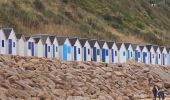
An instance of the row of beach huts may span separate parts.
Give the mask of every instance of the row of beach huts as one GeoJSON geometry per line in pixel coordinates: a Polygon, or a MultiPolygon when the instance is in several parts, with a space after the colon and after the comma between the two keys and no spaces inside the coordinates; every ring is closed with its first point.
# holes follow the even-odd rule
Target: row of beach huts
{"type": "Polygon", "coordinates": [[[15,34],[13,28],[1,28],[0,31],[0,54],[20,55],[21,56],[29,56],[44,57],[54,59],[58,59],[66,61],[91,61],[109,63],[125,63],[130,60],[134,60],[138,63],[140,62],[142,63],[149,64],[170,65],[170,48],[164,46],[150,45],[152,44],[144,45],[140,45],[128,43],[116,43],[112,41],[108,41],[92,39],[80,38],[73,38],[61,36],[50,36],[47,34],[40,34],[34,35],[27,37],[21,34],[15,34]]]}

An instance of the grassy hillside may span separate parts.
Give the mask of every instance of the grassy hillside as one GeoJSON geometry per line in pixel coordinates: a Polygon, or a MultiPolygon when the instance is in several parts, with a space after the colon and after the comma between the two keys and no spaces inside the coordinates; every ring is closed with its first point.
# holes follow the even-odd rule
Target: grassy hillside
{"type": "Polygon", "coordinates": [[[168,0],[108,0],[0,0],[0,26],[12,27],[19,33],[23,33],[27,35],[39,33],[45,33],[70,36],[85,37],[101,39],[129,42],[138,43],[150,43],[166,45],[170,44],[170,1],[168,0]]]}

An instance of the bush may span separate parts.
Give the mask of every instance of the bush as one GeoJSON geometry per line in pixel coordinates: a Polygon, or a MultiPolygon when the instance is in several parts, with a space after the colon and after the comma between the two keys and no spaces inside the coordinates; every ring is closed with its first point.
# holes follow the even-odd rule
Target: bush
{"type": "Polygon", "coordinates": [[[44,5],[41,0],[34,0],[34,2],[33,2],[37,10],[41,11],[45,11],[45,9],[44,5]]]}
{"type": "Polygon", "coordinates": [[[69,1],[70,0],[62,0],[63,2],[67,4],[69,1]]]}

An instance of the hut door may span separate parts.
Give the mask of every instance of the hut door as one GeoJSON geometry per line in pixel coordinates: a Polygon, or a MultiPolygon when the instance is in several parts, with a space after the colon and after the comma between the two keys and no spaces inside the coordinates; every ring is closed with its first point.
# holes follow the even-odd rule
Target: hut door
{"type": "Polygon", "coordinates": [[[146,57],[147,55],[144,51],[143,53],[143,63],[146,63],[146,57]]]}
{"type": "Polygon", "coordinates": [[[112,49],[112,62],[114,62],[114,49],[112,49]]]}
{"type": "Polygon", "coordinates": [[[66,61],[67,61],[67,45],[64,44],[63,47],[63,60],[66,61]]]}
{"type": "Polygon", "coordinates": [[[152,64],[152,53],[150,51],[150,64],[152,64]]]}
{"type": "Polygon", "coordinates": [[[138,51],[136,49],[135,54],[135,59],[137,63],[138,61],[138,51]]]}
{"type": "Polygon", "coordinates": [[[106,54],[106,50],[104,49],[102,49],[102,62],[105,62],[106,54]]]}
{"type": "Polygon", "coordinates": [[[48,55],[48,47],[46,43],[45,45],[45,56],[47,59],[48,55]]]}
{"type": "Polygon", "coordinates": [[[32,44],[31,47],[32,45],[31,50],[32,56],[34,56],[34,43],[32,41],[32,44]]]}
{"type": "Polygon", "coordinates": [[[76,62],[77,58],[77,49],[75,45],[74,47],[74,59],[76,62]]]}
{"type": "Polygon", "coordinates": [[[86,47],[84,47],[84,60],[85,62],[87,58],[86,57],[86,47]]]}
{"type": "Polygon", "coordinates": [[[95,46],[93,49],[93,61],[97,61],[96,57],[97,59],[96,55],[97,57],[96,50],[97,50],[95,46]]]}
{"type": "Polygon", "coordinates": [[[163,65],[165,65],[165,54],[163,52],[163,65]]]}
{"type": "Polygon", "coordinates": [[[8,53],[11,54],[12,54],[12,39],[9,39],[8,42],[8,53]]]}

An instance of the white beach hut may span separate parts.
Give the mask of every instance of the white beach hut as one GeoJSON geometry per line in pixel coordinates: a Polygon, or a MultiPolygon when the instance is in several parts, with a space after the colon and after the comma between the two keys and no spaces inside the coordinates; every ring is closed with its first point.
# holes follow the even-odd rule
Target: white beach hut
{"type": "Polygon", "coordinates": [[[117,46],[119,51],[118,55],[119,57],[119,63],[126,63],[127,61],[126,52],[126,48],[124,44],[125,43],[116,43],[117,46]]]}
{"type": "Polygon", "coordinates": [[[91,47],[92,53],[92,61],[100,62],[101,61],[100,56],[100,47],[97,41],[98,40],[89,40],[89,43],[91,47]]]}
{"type": "Polygon", "coordinates": [[[82,47],[79,40],[77,39],[79,38],[69,38],[69,40],[72,46],[72,60],[75,61],[82,61],[82,47]]]}
{"type": "Polygon", "coordinates": [[[100,47],[101,53],[101,61],[105,63],[109,63],[109,48],[107,42],[102,40],[99,40],[98,42],[100,47]]]}
{"type": "Polygon", "coordinates": [[[68,38],[69,37],[65,37],[59,36],[61,37],[57,37],[57,38],[59,45],[59,56],[61,60],[67,61],[71,61],[72,59],[72,53],[71,55],[72,51],[71,47],[72,47],[70,42],[68,38]]]}
{"type": "Polygon", "coordinates": [[[52,45],[51,49],[52,47],[52,58],[55,59],[59,59],[59,44],[57,39],[56,36],[49,36],[49,37],[51,41],[52,45]]]}
{"type": "Polygon", "coordinates": [[[35,56],[40,57],[45,57],[43,56],[44,52],[43,50],[44,46],[41,38],[34,38],[35,42],[35,56]]]}
{"type": "Polygon", "coordinates": [[[116,43],[112,42],[107,42],[109,49],[109,59],[110,63],[118,63],[118,49],[116,43]]]}
{"type": "Polygon", "coordinates": [[[35,40],[31,37],[25,37],[26,42],[25,43],[25,56],[35,56],[35,40]]]}
{"type": "Polygon", "coordinates": [[[91,49],[90,45],[88,41],[88,39],[82,38],[79,39],[79,40],[82,46],[82,50],[83,54],[82,52],[83,57],[82,55],[83,61],[91,61],[91,49]]]}
{"type": "Polygon", "coordinates": [[[21,56],[25,56],[25,40],[26,42],[24,35],[20,34],[16,34],[17,40],[17,55],[21,56]]]}

